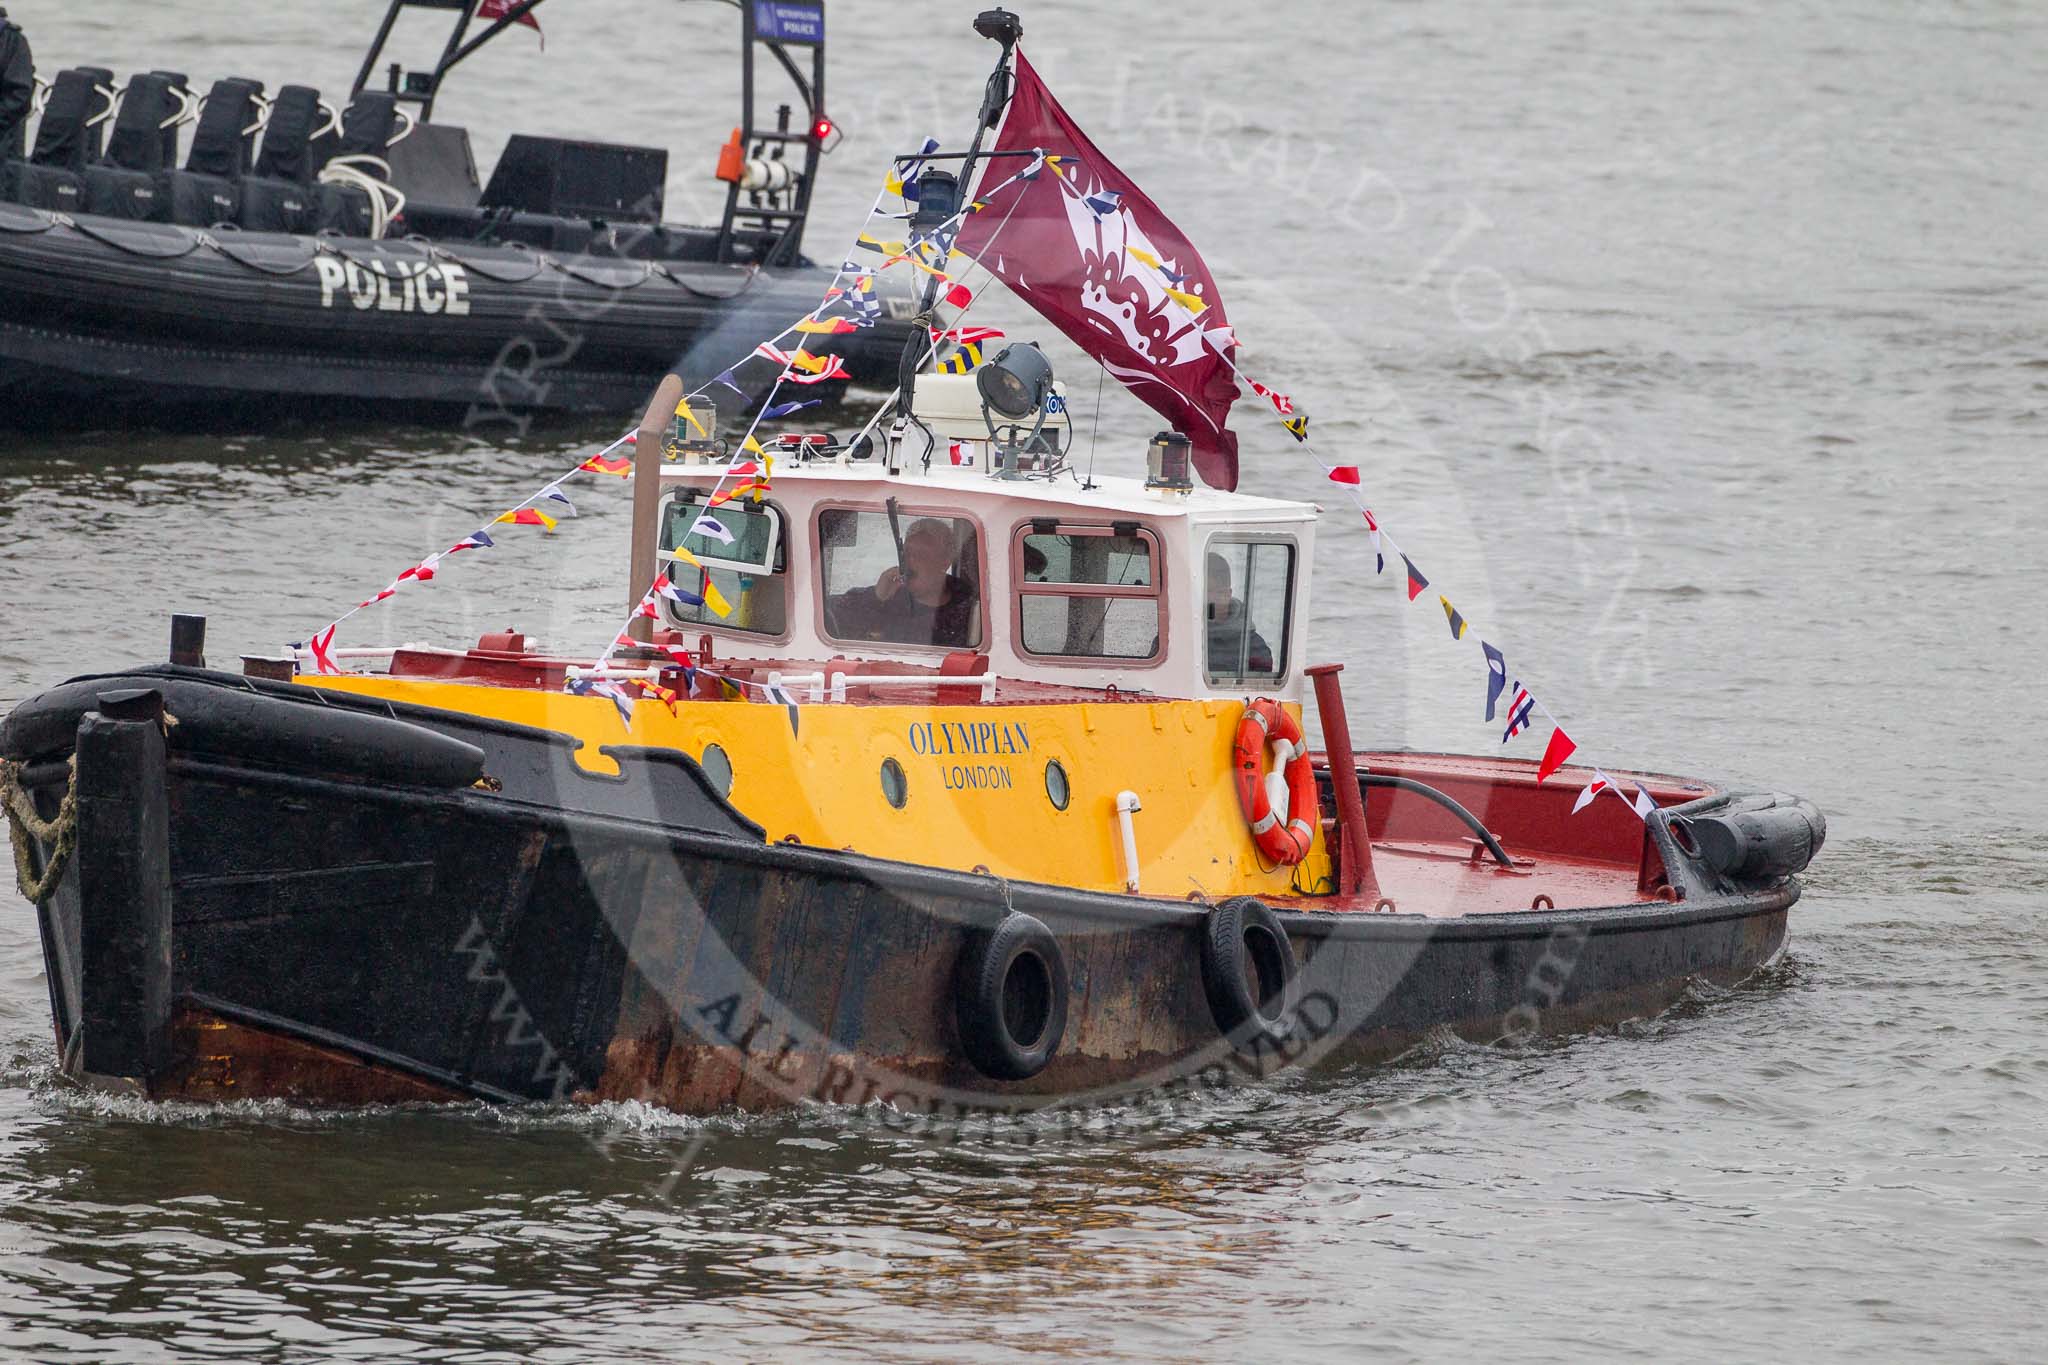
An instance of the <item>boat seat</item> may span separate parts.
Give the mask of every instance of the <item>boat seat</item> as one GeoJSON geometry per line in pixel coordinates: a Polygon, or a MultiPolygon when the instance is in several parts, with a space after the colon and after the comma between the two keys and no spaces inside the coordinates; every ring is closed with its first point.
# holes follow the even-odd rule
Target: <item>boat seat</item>
{"type": "Polygon", "coordinates": [[[258,120],[263,83],[254,79],[229,77],[215,81],[206,98],[183,169],[194,173],[233,178],[250,174],[254,164],[255,136],[253,129],[258,120]]]}
{"type": "Polygon", "coordinates": [[[0,171],[0,199],[50,211],[73,213],[86,211],[86,195],[83,172],[100,150],[100,127],[91,121],[106,102],[94,87],[111,85],[112,72],[101,68],[70,68],[56,73],[28,161],[8,161],[0,171]]]}
{"type": "Polygon", "coordinates": [[[309,184],[314,181],[314,169],[309,155],[312,138],[324,119],[319,92],[311,87],[287,84],[277,93],[253,173],[258,178],[309,184]]]}
{"type": "Polygon", "coordinates": [[[165,121],[177,118],[184,106],[174,93],[174,77],[165,73],[133,77],[125,91],[103,163],[85,169],[86,212],[135,221],[169,222],[170,202],[162,183],[165,121]]]}
{"type": "Polygon", "coordinates": [[[185,117],[188,106],[186,102],[192,95],[188,76],[184,73],[154,69],[148,75],[164,78],[169,84],[176,105],[175,116],[159,130],[162,166],[167,171],[178,166],[180,129],[192,119],[185,117]]]}
{"type": "Polygon", "coordinates": [[[112,88],[113,74],[109,68],[81,66],[59,71],[53,81],[29,160],[34,164],[80,172],[102,158],[105,126],[117,105],[99,91],[112,88]]]}
{"type": "MultiPolygon", "coordinates": [[[[403,111],[396,96],[385,92],[368,92],[355,97],[341,118],[338,134],[315,136],[309,160],[317,169],[321,200],[321,229],[349,236],[368,236],[377,230],[378,212],[368,185],[350,182],[357,176],[387,187],[391,179],[390,154],[393,144],[407,138],[416,122],[403,111]]],[[[377,200],[394,205],[403,205],[404,196],[394,191],[378,191],[377,200]]]]}
{"type": "Polygon", "coordinates": [[[344,112],[337,156],[371,156],[387,161],[391,145],[397,138],[401,113],[397,96],[384,92],[365,92],[354,99],[344,112]]]}
{"type": "MultiPolygon", "coordinates": [[[[332,232],[358,237],[369,236],[372,215],[368,195],[355,187],[319,184],[316,175],[341,145],[328,128],[327,112],[316,89],[290,84],[281,88],[274,104],[253,175],[242,180],[240,225],[247,230],[305,234],[332,232]]],[[[375,136],[374,121],[366,112],[362,135],[367,139],[375,136]]]]}
{"type": "Polygon", "coordinates": [[[318,231],[331,232],[350,237],[369,237],[372,229],[372,210],[368,193],[353,186],[322,184],[311,187],[317,199],[318,231]]]}
{"type": "Polygon", "coordinates": [[[184,107],[175,94],[175,78],[167,74],[151,74],[133,77],[125,91],[101,164],[111,168],[155,174],[169,168],[164,156],[163,124],[179,115],[184,107]]]}
{"type": "Polygon", "coordinates": [[[171,221],[182,226],[201,227],[240,222],[242,179],[253,162],[251,128],[257,120],[262,83],[238,78],[217,80],[207,96],[183,170],[168,171],[163,178],[170,198],[171,221]]]}
{"type": "Polygon", "coordinates": [[[142,222],[162,223],[170,221],[170,200],[158,174],[104,166],[88,168],[85,174],[86,213],[142,222]]]}
{"type": "Polygon", "coordinates": [[[241,182],[240,226],[246,230],[311,236],[320,230],[325,204],[322,187],[294,182],[250,177],[241,182]]]}
{"type": "Polygon", "coordinates": [[[241,224],[242,182],[237,178],[213,176],[187,171],[173,171],[161,178],[169,200],[169,221],[181,226],[203,228],[226,224],[241,224]]]}
{"type": "Polygon", "coordinates": [[[247,230],[299,234],[319,232],[326,199],[314,182],[311,141],[324,119],[318,91],[308,86],[288,85],[280,88],[272,108],[253,173],[241,182],[240,225],[247,230]]]}
{"type": "Polygon", "coordinates": [[[27,207],[69,214],[84,213],[86,203],[84,181],[78,173],[56,166],[39,165],[31,161],[10,161],[0,164],[0,199],[27,207]]]}

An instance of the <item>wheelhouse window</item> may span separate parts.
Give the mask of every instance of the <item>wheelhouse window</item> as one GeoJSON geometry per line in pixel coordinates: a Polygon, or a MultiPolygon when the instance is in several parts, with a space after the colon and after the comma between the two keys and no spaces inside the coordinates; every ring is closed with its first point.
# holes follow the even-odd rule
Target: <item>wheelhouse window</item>
{"type": "Polygon", "coordinates": [[[983,639],[978,528],[973,520],[854,508],[824,508],[818,518],[825,632],[834,641],[978,649],[983,639]]]}
{"type": "Polygon", "coordinates": [[[1158,658],[1162,639],[1160,548],[1155,533],[1134,523],[1094,526],[1037,522],[1019,531],[1013,565],[1017,572],[1020,649],[1026,654],[1042,658],[1139,661],[1158,658]]]}
{"type": "Polygon", "coordinates": [[[666,575],[684,591],[705,601],[699,605],[664,599],[662,606],[672,626],[696,626],[778,637],[788,634],[786,554],[783,515],[774,504],[735,501],[707,511],[694,491],[675,496],[665,507],[660,542],[663,553],[672,557],[679,547],[697,560],[697,565],[671,558],[665,568],[666,575]],[[712,604],[721,602],[731,609],[722,617],[712,604]],[[716,593],[704,591],[707,580],[716,593]]]}
{"type": "Polygon", "coordinates": [[[1209,541],[1204,564],[1204,607],[1207,677],[1211,683],[1224,684],[1275,680],[1285,675],[1288,666],[1296,548],[1290,539],[1243,540],[1220,538],[1209,541]]]}

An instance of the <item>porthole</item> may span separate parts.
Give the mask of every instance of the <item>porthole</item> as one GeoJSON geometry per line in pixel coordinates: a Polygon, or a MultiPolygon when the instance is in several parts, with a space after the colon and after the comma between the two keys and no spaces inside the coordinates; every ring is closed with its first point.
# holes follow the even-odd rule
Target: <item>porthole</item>
{"type": "Polygon", "coordinates": [[[1071,795],[1068,774],[1057,758],[1048,761],[1045,771],[1045,785],[1048,798],[1055,809],[1063,811],[1068,808],[1071,795]]]}
{"type": "Polygon", "coordinates": [[[720,745],[713,743],[706,747],[700,760],[700,766],[719,798],[729,797],[733,782],[733,770],[729,757],[720,745]]]}
{"type": "Polygon", "coordinates": [[[885,798],[893,809],[902,809],[907,801],[907,779],[903,768],[895,758],[891,757],[883,761],[880,772],[881,785],[885,798]]]}

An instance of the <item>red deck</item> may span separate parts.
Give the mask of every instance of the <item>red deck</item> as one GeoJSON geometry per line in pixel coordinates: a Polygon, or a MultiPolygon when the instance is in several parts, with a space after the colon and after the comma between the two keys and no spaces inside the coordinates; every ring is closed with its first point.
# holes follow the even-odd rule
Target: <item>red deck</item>
{"type": "MultiPolygon", "coordinates": [[[[1646,827],[1624,799],[1604,793],[1575,815],[1571,808],[1594,774],[1569,766],[1538,784],[1532,762],[1471,756],[1404,753],[1360,753],[1358,763],[1370,772],[1420,781],[1461,803],[1497,837],[1516,866],[1503,869],[1454,813],[1414,793],[1383,787],[1368,787],[1366,807],[1378,893],[1361,896],[1304,897],[1288,902],[1290,908],[1332,911],[1383,911],[1446,917],[1548,908],[1577,908],[1642,903],[1675,898],[1646,827]]],[[[1706,784],[1658,774],[1615,772],[1625,787],[1640,779],[1661,807],[1697,799],[1716,790],[1706,784]]]]}

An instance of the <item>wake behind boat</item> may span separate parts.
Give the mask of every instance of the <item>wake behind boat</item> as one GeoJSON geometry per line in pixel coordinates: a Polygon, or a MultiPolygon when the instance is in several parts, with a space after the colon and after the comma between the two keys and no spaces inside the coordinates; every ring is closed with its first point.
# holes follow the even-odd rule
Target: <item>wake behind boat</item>
{"type": "Polygon", "coordinates": [[[814,308],[748,353],[778,375],[751,421],[724,432],[703,388],[661,392],[637,433],[574,467],[279,655],[245,657],[241,676],[204,667],[204,622],[179,618],[170,663],[63,683],[0,722],[18,875],[40,915],[62,1073],[159,1097],[314,1101],[638,1099],[690,1113],[824,1100],[950,1112],[1069,1105],[1397,1053],[1443,1028],[1486,1041],[1654,1013],[1701,980],[1731,985],[1773,959],[1825,823],[1805,801],[1584,764],[1536,685],[1439,594],[1451,644],[1473,659],[1471,706],[1504,746],[1542,744],[1541,757],[1380,754],[1355,749],[1338,668],[1319,664],[1309,628],[1319,507],[1237,493],[1232,403],[1248,387],[1327,490],[1356,501],[1371,548],[1415,603],[1430,581],[1362,498],[1363,470],[1316,455],[1305,411],[1244,371],[1215,279],[1170,219],[1079,130],[1020,51],[1017,18],[997,9],[975,21],[1003,49],[967,152],[907,152],[887,177],[902,211],[862,237],[814,308]],[[511,631],[462,647],[350,647],[344,637],[395,593],[442,589],[509,534],[569,533],[576,478],[633,478],[628,612],[599,653],[552,655],[511,631]],[[1072,464],[1064,390],[1041,350],[966,322],[985,274],[1009,286],[1172,424],[1149,445],[1145,479],[1081,479],[1072,464]],[[809,340],[843,333],[892,271],[920,280],[919,322],[896,395],[854,439],[772,429],[809,406],[784,392],[817,372],[809,340]],[[1303,728],[1313,687],[1322,744],[1303,728]]]}
{"type": "MultiPolygon", "coordinates": [[[[200,94],[182,72],[135,73],[119,89],[109,68],[81,65],[60,70],[38,90],[39,120],[28,157],[0,163],[0,426],[103,427],[110,415],[221,422],[342,407],[389,417],[468,413],[481,424],[553,411],[616,411],[634,404],[678,356],[717,339],[765,334],[815,300],[825,278],[800,249],[823,155],[840,137],[825,106],[825,21],[823,0],[741,7],[742,122],[705,170],[724,182],[725,212],[715,225],[664,222],[667,150],[517,133],[487,180],[479,177],[467,129],[433,117],[446,80],[504,32],[537,23],[541,0],[392,0],[343,108],[310,87],[223,76],[200,94]],[[453,15],[445,45],[427,70],[379,69],[397,21],[420,9],[453,15]],[[793,100],[765,119],[756,106],[774,69],[789,78],[793,100]]],[[[875,327],[824,344],[854,381],[889,381],[908,332],[908,297],[883,298],[875,327]]],[[[648,6],[650,23],[675,8],[648,6]]]]}

